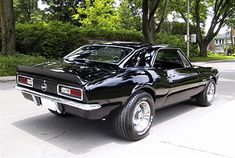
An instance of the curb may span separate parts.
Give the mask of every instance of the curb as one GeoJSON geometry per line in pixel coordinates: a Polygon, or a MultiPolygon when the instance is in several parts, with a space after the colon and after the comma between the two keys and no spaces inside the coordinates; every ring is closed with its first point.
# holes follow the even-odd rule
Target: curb
{"type": "Polygon", "coordinates": [[[235,62],[235,59],[228,59],[226,60],[219,60],[205,61],[201,61],[191,62],[192,64],[196,64],[200,63],[201,64],[214,63],[228,62],[235,62]]]}
{"type": "Polygon", "coordinates": [[[15,81],[16,79],[16,77],[14,76],[2,76],[4,77],[0,77],[0,82],[4,82],[15,81]]]}

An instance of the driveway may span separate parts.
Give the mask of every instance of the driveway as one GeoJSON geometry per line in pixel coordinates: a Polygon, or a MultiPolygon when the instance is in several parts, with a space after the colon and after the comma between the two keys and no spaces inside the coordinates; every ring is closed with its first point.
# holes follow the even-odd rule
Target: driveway
{"type": "Polygon", "coordinates": [[[74,116],[63,118],[57,117],[51,114],[45,109],[35,106],[32,102],[25,100],[21,94],[13,89],[15,82],[0,82],[0,114],[1,120],[0,124],[1,140],[0,145],[1,157],[63,157],[96,158],[100,157],[104,158],[139,157],[156,157],[163,158],[170,157],[174,158],[179,157],[212,158],[235,157],[235,62],[220,62],[218,63],[196,63],[200,65],[211,66],[218,68],[220,72],[220,79],[217,88],[217,93],[213,105],[207,108],[197,107],[193,100],[156,111],[156,116],[155,121],[149,136],[142,140],[137,142],[129,142],[122,140],[113,133],[110,123],[103,121],[94,121],[84,120],[74,116]]]}

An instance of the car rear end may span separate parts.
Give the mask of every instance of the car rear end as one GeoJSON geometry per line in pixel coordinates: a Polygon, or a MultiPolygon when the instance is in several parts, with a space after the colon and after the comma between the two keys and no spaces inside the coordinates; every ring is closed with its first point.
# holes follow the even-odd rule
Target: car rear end
{"type": "Polygon", "coordinates": [[[96,111],[100,111],[101,107],[100,103],[91,103],[90,101],[88,105],[88,100],[85,94],[84,83],[80,80],[78,76],[72,74],[61,72],[56,72],[49,70],[37,67],[23,66],[18,66],[17,69],[16,81],[17,83],[16,89],[21,91],[24,97],[29,100],[33,101],[36,105],[44,107],[48,109],[56,112],[60,114],[65,112],[77,115],[82,117],[87,118],[87,112],[96,111]]]}

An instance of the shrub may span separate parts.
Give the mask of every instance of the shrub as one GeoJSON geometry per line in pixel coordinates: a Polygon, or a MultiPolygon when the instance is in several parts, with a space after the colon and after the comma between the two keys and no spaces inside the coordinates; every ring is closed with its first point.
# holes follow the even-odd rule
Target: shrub
{"type": "Polygon", "coordinates": [[[82,28],[79,32],[85,37],[91,40],[99,40],[116,41],[143,41],[143,36],[141,32],[132,30],[123,30],[125,29],[115,30],[95,29],[91,29],[82,28]]]}
{"type": "MultiPolygon", "coordinates": [[[[28,55],[36,55],[43,56],[51,58],[59,58],[64,56],[77,48],[81,46],[89,43],[89,41],[136,41],[143,42],[143,36],[140,31],[119,29],[121,30],[101,29],[97,29],[93,28],[91,29],[78,27],[74,25],[58,22],[50,22],[48,23],[34,23],[16,24],[16,51],[28,55]]],[[[179,47],[186,53],[186,45],[183,35],[174,35],[165,33],[161,33],[156,36],[155,41],[158,44],[167,44],[171,46],[179,47]]],[[[196,44],[190,44],[190,56],[193,57],[199,54],[196,44]]]]}
{"type": "Polygon", "coordinates": [[[88,40],[95,40],[118,41],[143,41],[143,37],[141,32],[134,31],[130,30],[111,30],[99,29],[101,30],[94,29],[90,29],[80,28],[76,26],[69,24],[63,24],[59,22],[52,22],[48,23],[43,23],[21,24],[16,24],[16,51],[25,54],[30,55],[34,54],[35,55],[41,55],[47,57],[53,58],[57,58],[62,57],[79,47],[83,45],[90,43],[88,40]]]}
{"type": "Polygon", "coordinates": [[[47,61],[46,60],[46,58],[41,56],[34,56],[19,54],[17,55],[8,56],[6,55],[0,55],[0,76],[6,76],[15,75],[16,71],[16,66],[19,65],[33,65],[47,61]]]}
{"type": "Polygon", "coordinates": [[[16,27],[16,50],[21,53],[32,55],[32,54],[37,55],[41,55],[47,57],[51,57],[56,58],[65,56],[67,54],[80,46],[88,43],[88,41],[81,35],[76,26],[71,25],[67,24],[63,24],[59,22],[51,22],[49,23],[44,23],[22,24],[17,24],[16,27]]]}
{"type": "MultiPolygon", "coordinates": [[[[162,32],[171,34],[176,35],[186,35],[187,33],[187,27],[186,23],[176,22],[166,22],[163,24],[162,31],[162,32]]],[[[196,30],[195,26],[191,25],[190,26],[190,34],[195,34],[195,28],[196,30]]]]}

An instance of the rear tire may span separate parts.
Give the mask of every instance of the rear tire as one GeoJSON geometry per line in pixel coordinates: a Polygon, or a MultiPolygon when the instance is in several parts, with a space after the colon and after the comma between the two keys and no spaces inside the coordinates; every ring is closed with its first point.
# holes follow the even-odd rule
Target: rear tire
{"type": "Polygon", "coordinates": [[[215,82],[212,78],[206,86],[205,89],[196,96],[196,100],[198,105],[204,107],[210,106],[213,102],[214,96],[216,91],[216,87],[215,82]]]}
{"type": "Polygon", "coordinates": [[[113,125],[114,129],[117,134],[125,139],[135,141],[142,139],[147,136],[152,124],[152,123],[154,119],[154,112],[153,107],[154,103],[153,99],[151,95],[143,91],[141,91],[136,94],[132,96],[126,104],[114,115],[113,120],[113,125]]]}

